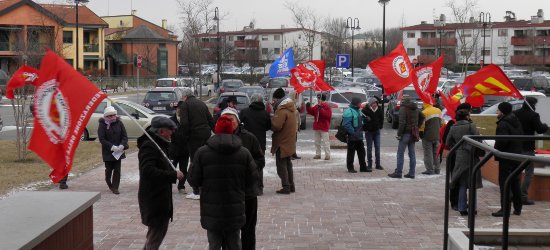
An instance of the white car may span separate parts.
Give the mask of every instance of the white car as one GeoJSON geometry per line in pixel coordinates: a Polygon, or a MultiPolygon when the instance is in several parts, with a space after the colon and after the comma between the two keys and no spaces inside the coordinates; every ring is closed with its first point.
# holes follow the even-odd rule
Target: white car
{"type": "Polygon", "coordinates": [[[367,100],[368,96],[363,88],[355,87],[337,87],[334,91],[330,91],[327,96],[327,102],[331,108],[332,112],[331,128],[335,128],[340,125],[342,119],[342,115],[344,110],[349,107],[352,98],[356,97],[360,98],[362,103],[361,108],[363,108],[367,100]]]}
{"type": "Polygon", "coordinates": [[[446,94],[455,86],[457,85],[457,84],[456,80],[443,78],[440,78],[438,84],[437,88],[437,92],[441,91],[446,94]]]}

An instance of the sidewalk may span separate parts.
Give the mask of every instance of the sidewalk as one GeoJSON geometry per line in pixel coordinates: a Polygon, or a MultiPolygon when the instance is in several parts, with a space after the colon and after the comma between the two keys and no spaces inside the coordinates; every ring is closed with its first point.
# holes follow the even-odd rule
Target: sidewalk
{"type": "MultiPolygon", "coordinates": [[[[444,175],[424,176],[420,174],[424,170],[421,151],[417,153],[417,179],[391,179],[386,176],[396,165],[396,147],[383,147],[382,164],[386,170],[375,170],[371,173],[348,174],[345,167],[345,149],[334,149],[331,161],[313,160],[312,140],[300,139],[298,151],[303,160],[293,161],[296,186],[296,193],[289,195],[277,195],[274,191],[280,187],[272,155],[268,156],[264,175],[265,187],[263,196],[259,197],[257,236],[257,249],[442,249],[444,194],[444,175]]],[[[69,180],[69,191],[101,191],[101,200],[94,205],[94,244],[96,249],[142,249],[145,240],[146,228],[141,223],[137,199],[138,183],[139,179],[137,153],[132,153],[123,161],[120,195],[114,195],[108,189],[104,181],[104,168],[101,166],[77,178],[69,180]]],[[[161,249],[207,249],[206,231],[200,227],[199,201],[184,199],[184,195],[178,194],[174,184],[174,220],[171,224],[161,249]]],[[[498,187],[488,182],[484,182],[485,188],[478,190],[478,215],[476,221],[477,228],[502,228],[502,219],[489,215],[499,208],[498,187]]],[[[531,228],[550,229],[550,202],[537,202],[536,206],[525,206],[521,216],[511,216],[510,228],[531,228]]],[[[466,228],[467,217],[459,217],[458,212],[450,211],[450,227],[466,228]]],[[[405,174],[408,168],[408,160],[406,156],[405,174]]],[[[54,192],[66,192],[55,188],[54,192]]]]}

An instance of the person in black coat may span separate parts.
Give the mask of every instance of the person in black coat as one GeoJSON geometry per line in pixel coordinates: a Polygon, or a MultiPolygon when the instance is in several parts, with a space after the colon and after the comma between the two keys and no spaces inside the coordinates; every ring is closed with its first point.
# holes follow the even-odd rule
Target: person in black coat
{"type": "Polygon", "coordinates": [[[189,153],[187,145],[188,138],[186,136],[183,130],[180,126],[180,122],[181,118],[179,117],[180,113],[181,106],[183,105],[183,101],[179,101],[176,107],[176,113],[169,118],[175,123],[178,128],[176,130],[172,135],[172,137],[169,149],[169,157],[173,160],[172,162],[174,166],[177,166],[184,175],[184,178],[178,182],[177,188],[180,193],[185,193],[185,183],[187,176],[187,169],[189,161],[189,153]]]}
{"type": "MultiPolygon", "coordinates": [[[[263,100],[263,95],[256,93],[251,96],[251,104],[246,108],[241,111],[239,115],[239,119],[245,129],[251,133],[255,135],[260,144],[262,150],[265,156],[266,146],[266,132],[271,129],[271,120],[270,116],[265,107],[263,100]]],[[[263,195],[263,190],[264,186],[263,181],[263,166],[259,166],[258,172],[259,176],[259,195],[263,195]]]]}
{"type": "MultiPolygon", "coordinates": [[[[512,112],[512,105],[507,102],[503,102],[498,105],[496,135],[522,135],[523,131],[519,120],[512,112]]],[[[503,217],[503,210],[504,206],[510,206],[510,204],[504,204],[504,185],[506,180],[519,164],[519,162],[513,160],[503,159],[495,157],[495,160],[499,162],[499,182],[501,197],[501,210],[491,214],[496,217],[503,217]]],[[[494,148],[502,152],[521,154],[522,150],[522,144],[511,140],[500,139],[495,141],[494,148]]],[[[522,205],[519,179],[518,175],[511,180],[511,190],[513,195],[514,215],[521,215],[522,205]]]]}
{"type": "Polygon", "coordinates": [[[102,146],[102,157],[105,164],[105,180],[110,190],[115,194],[119,194],[119,188],[121,172],[121,160],[125,158],[124,150],[129,149],[127,134],[123,123],[122,123],[117,115],[116,109],[112,106],[107,106],[104,111],[104,117],[99,119],[98,130],[98,138],[102,146]]]}
{"type": "MultiPolygon", "coordinates": [[[[205,145],[206,141],[210,138],[213,125],[213,118],[205,103],[195,97],[190,89],[184,89],[182,99],[184,102],[180,110],[180,117],[182,118],[179,126],[183,133],[188,139],[187,146],[191,161],[193,163],[194,154],[201,146],[205,145]]],[[[192,186],[194,192],[186,196],[186,198],[198,200],[200,198],[199,189],[192,186]]],[[[192,168],[192,164],[191,166],[188,168],[192,168]]]]}
{"type": "Polygon", "coordinates": [[[248,150],[242,146],[242,140],[234,133],[239,125],[223,114],[215,125],[215,135],[208,139],[207,143],[197,151],[193,161],[193,167],[190,172],[189,181],[194,186],[201,187],[200,211],[202,227],[207,230],[207,235],[209,243],[209,249],[221,249],[223,245],[225,249],[241,249],[240,231],[246,221],[245,211],[246,196],[254,194],[254,189],[257,185],[257,169],[254,159],[248,150]]]}
{"type": "MultiPolygon", "coordinates": [[[[518,118],[521,123],[523,130],[523,134],[531,136],[535,134],[535,133],[540,134],[547,132],[548,128],[547,124],[541,122],[539,113],[535,112],[538,100],[533,97],[526,97],[524,103],[520,109],[513,112],[516,117],[518,118]]],[[[534,201],[528,199],[528,191],[534,172],[534,167],[532,163],[530,163],[525,170],[525,174],[521,185],[522,201],[523,205],[534,205],[534,201]]],[[[529,141],[522,141],[522,153],[526,155],[535,156],[535,143],[534,139],[529,141]]]]}
{"type": "Polygon", "coordinates": [[[168,227],[168,223],[173,216],[172,183],[176,183],[176,179],[183,180],[183,172],[171,168],[169,159],[166,157],[168,150],[172,134],[176,128],[175,123],[168,118],[160,116],[152,118],[151,127],[146,133],[153,139],[153,141],[145,134],[138,138],[137,143],[139,150],[138,155],[140,180],[139,178],[138,200],[142,223],[148,227],[147,238],[145,244],[144,249],[158,249],[160,246],[166,234],[168,227]],[[158,149],[157,145],[159,146],[162,152],[158,149]]]}
{"type": "Polygon", "coordinates": [[[367,100],[367,104],[361,111],[363,115],[363,131],[365,131],[365,135],[367,148],[367,171],[372,171],[372,147],[374,143],[375,155],[375,165],[376,169],[383,170],[380,161],[380,137],[381,133],[380,131],[383,127],[384,115],[376,98],[371,97],[367,100]]]}

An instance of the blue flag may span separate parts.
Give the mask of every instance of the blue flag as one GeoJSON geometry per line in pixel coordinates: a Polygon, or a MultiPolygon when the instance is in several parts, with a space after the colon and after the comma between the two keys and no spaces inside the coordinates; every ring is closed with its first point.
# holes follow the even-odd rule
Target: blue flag
{"type": "Polygon", "coordinates": [[[274,61],[270,68],[269,75],[272,79],[273,78],[291,75],[290,74],[290,69],[294,68],[295,66],[292,48],[288,48],[281,56],[274,61]]]}

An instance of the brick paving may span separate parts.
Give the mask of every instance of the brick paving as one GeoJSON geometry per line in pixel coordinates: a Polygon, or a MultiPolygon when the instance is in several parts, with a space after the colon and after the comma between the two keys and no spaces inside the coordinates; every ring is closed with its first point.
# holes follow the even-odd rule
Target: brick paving
{"type": "MultiPolygon", "coordinates": [[[[277,195],[274,191],[280,187],[274,164],[274,159],[270,154],[267,158],[264,195],[259,198],[257,249],[442,249],[444,182],[444,175],[424,176],[420,174],[424,170],[420,145],[417,145],[417,179],[392,179],[385,176],[396,167],[396,147],[391,145],[392,133],[384,133],[382,164],[386,170],[376,170],[371,173],[347,173],[345,166],[345,149],[333,149],[332,161],[313,160],[314,151],[311,130],[300,133],[299,153],[303,160],[293,161],[296,186],[296,193],[289,195],[277,195]]],[[[123,161],[120,195],[114,195],[108,190],[104,181],[104,168],[100,166],[69,181],[69,191],[101,191],[101,198],[94,206],[94,244],[96,249],[141,249],[145,240],[146,227],[141,224],[137,198],[138,183],[139,179],[137,153],[132,153],[123,161]]],[[[161,249],[207,249],[206,231],[200,227],[199,201],[185,199],[183,195],[177,193],[174,185],[174,220],[171,224],[161,249]]],[[[502,219],[491,217],[490,213],[499,209],[498,187],[488,182],[484,182],[485,187],[478,191],[478,214],[476,222],[477,228],[501,228],[502,219]]],[[[550,229],[550,202],[537,202],[536,206],[525,206],[522,215],[511,217],[511,228],[529,228],[550,229]]],[[[467,218],[458,216],[458,212],[451,211],[450,227],[465,228],[467,218]]],[[[406,163],[404,173],[409,168],[406,163]]],[[[58,188],[51,191],[61,192],[58,188]]]]}

